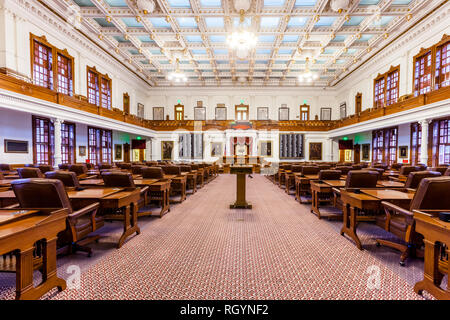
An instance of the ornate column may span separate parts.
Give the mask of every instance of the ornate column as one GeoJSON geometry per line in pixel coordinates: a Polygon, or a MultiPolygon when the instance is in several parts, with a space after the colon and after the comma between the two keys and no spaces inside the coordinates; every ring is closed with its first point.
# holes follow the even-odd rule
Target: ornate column
{"type": "Polygon", "coordinates": [[[328,161],[333,161],[333,139],[331,138],[329,138],[327,139],[328,143],[328,149],[329,147],[328,156],[328,161]]]}
{"type": "Polygon", "coordinates": [[[421,126],[421,148],[420,163],[427,165],[428,161],[428,140],[429,124],[432,120],[425,119],[420,121],[419,122],[421,126]]]}
{"type": "Polygon", "coordinates": [[[152,142],[153,138],[149,137],[146,141],[146,161],[152,161],[152,142]]]}
{"type": "Polygon", "coordinates": [[[54,126],[54,149],[55,147],[54,156],[54,162],[55,160],[54,167],[58,169],[58,165],[62,163],[61,144],[61,124],[64,121],[58,118],[55,118],[53,122],[54,126]]]}

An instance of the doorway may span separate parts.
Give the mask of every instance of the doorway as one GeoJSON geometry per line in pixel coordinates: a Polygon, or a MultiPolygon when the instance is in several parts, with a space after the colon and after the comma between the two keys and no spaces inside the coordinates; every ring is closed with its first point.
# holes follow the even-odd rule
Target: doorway
{"type": "Polygon", "coordinates": [[[135,162],[142,162],[145,160],[146,144],[146,140],[144,139],[133,139],[132,142],[132,161],[135,162]]]}
{"type": "Polygon", "coordinates": [[[124,153],[123,160],[125,163],[129,163],[130,161],[130,144],[126,143],[123,145],[124,153]]]}

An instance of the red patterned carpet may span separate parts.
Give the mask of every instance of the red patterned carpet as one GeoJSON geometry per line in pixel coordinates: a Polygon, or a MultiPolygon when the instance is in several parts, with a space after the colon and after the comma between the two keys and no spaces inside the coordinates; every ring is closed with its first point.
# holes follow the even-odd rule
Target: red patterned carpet
{"type": "MultiPolygon", "coordinates": [[[[255,175],[253,179],[248,179],[247,198],[253,205],[253,210],[232,210],[227,207],[235,198],[235,177],[231,175],[222,175],[191,196],[184,202],[176,206],[163,218],[143,218],[141,222],[141,234],[128,240],[120,250],[112,249],[111,241],[118,239],[120,229],[110,225],[113,235],[108,238],[102,239],[91,260],[81,254],[59,259],[60,273],[65,278],[64,269],[71,264],[81,264],[81,288],[50,294],[44,298],[63,299],[422,299],[413,292],[413,284],[422,277],[422,262],[414,262],[397,272],[398,253],[389,249],[377,248],[373,245],[375,237],[370,228],[361,230],[362,244],[369,244],[368,250],[359,251],[351,241],[339,234],[340,223],[317,219],[310,211],[310,207],[301,205],[262,176],[255,175]],[[374,265],[380,269],[380,287],[373,289],[368,288],[370,272],[374,265]]],[[[0,276],[0,298],[13,298],[13,274],[0,276]]]]}

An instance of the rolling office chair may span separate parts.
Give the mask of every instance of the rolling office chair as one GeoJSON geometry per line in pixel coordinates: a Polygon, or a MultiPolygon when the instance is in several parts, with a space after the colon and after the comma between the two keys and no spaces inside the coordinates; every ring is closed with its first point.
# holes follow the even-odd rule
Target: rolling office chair
{"type": "MultiPolygon", "coordinates": [[[[441,177],[428,177],[422,179],[412,200],[408,209],[403,208],[392,203],[385,201],[381,202],[385,212],[385,216],[379,216],[376,220],[377,225],[381,227],[401,240],[401,243],[382,239],[377,239],[377,246],[384,245],[401,251],[400,261],[400,265],[404,266],[406,260],[415,248],[420,248],[423,242],[423,237],[419,234],[415,232],[415,221],[413,215],[413,210],[418,209],[423,209],[434,210],[439,209],[448,210],[450,207],[450,177],[441,177]]],[[[421,176],[420,172],[414,172],[414,174],[421,176]]]]}
{"type": "Polygon", "coordinates": [[[11,183],[13,190],[21,208],[67,208],[69,211],[66,230],[62,232],[58,235],[58,244],[61,250],[67,247],[69,253],[73,253],[77,251],[87,252],[90,257],[92,253],[92,249],[84,245],[97,240],[100,236],[88,236],[94,231],[99,229],[104,223],[102,218],[97,216],[97,212],[100,204],[97,202],[93,203],[78,210],[74,210],[71,204],[63,184],[60,180],[52,179],[39,179],[22,179],[16,180],[11,183]]]}
{"type": "Polygon", "coordinates": [[[77,189],[82,189],[79,183],[79,181],[75,173],[74,172],[66,171],[51,171],[45,173],[45,177],[48,179],[55,179],[59,180],[63,183],[65,187],[73,187],[77,189]]]}
{"type": "Polygon", "coordinates": [[[21,179],[30,178],[44,178],[44,176],[39,168],[26,167],[24,168],[18,168],[17,170],[18,174],[21,179]]]}

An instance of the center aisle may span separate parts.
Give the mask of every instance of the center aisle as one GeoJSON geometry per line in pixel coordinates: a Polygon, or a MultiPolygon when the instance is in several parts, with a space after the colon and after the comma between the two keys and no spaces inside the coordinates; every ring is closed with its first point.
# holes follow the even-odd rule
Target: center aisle
{"type": "Polygon", "coordinates": [[[329,222],[319,220],[309,212],[309,206],[301,205],[262,176],[254,175],[254,179],[247,179],[247,198],[253,205],[253,210],[229,209],[229,204],[235,200],[235,175],[221,175],[182,203],[176,206],[161,219],[156,219],[142,228],[141,234],[128,240],[121,249],[113,251],[81,274],[81,289],[68,289],[52,297],[58,299],[422,299],[413,292],[413,287],[366,251],[359,251],[352,242],[341,236],[329,222]],[[379,288],[371,289],[367,285],[374,266],[379,268],[381,282],[379,288]]]}

